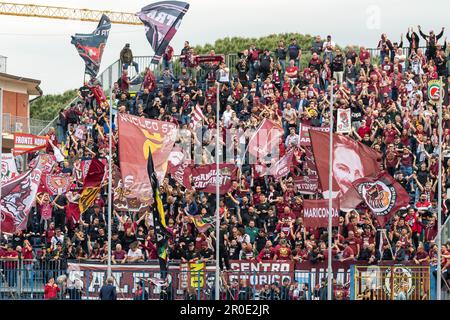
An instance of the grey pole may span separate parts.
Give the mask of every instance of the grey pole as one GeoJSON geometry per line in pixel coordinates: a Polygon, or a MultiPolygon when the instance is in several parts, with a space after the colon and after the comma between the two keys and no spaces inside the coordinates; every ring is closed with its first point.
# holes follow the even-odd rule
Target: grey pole
{"type": "Polygon", "coordinates": [[[442,244],[441,235],[442,203],[442,110],[443,98],[442,77],[440,77],[440,91],[438,115],[439,115],[438,122],[439,148],[439,156],[438,171],[439,169],[438,178],[438,209],[437,207],[438,219],[437,218],[438,228],[437,243],[438,249],[437,274],[437,279],[436,288],[437,292],[436,294],[437,300],[441,300],[441,250],[442,244]]]}
{"type": "MultiPolygon", "coordinates": [[[[3,88],[0,88],[0,164],[1,162],[3,152],[2,152],[3,132],[3,88]]],[[[0,239],[3,235],[2,234],[2,221],[1,212],[0,214],[0,239]]],[[[0,197],[1,199],[2,182],[0,176],[0,197]]]]}
{"type": "Polygon", "coordinates": [[[219,265],[220,254],[219,250],[220,250],[219,242],[220,232],[220,214],[219,209],[220,195],[219,172],[220,167],[219,164],[220,159],[219,156],[219,145],[220,141],[219,137],[220,133],[220,118],[219,120],[220,115],[219,111],[220,107],[219,93],[220,87],[220,83],[217,83],[216,104],[216,147],[215,151],[216,159],[216,254],[215,287],[215,300],[220,300],[220,280],[219,282],[220,274],[220,263],[219,265]]]}
{"type": "Polygon", "coordinates": [[[332,178],[333,174],[332,170],[333,156],[333,131],[334,123],[333,114],[334,94],[333,89],[333,84],[331,84],[330,97],[330,133],[329,156],[329,178],[328,182],[329,186],[329,195],[328,193],[329,200],[328,227],[328,269],[327,276],[328,274],[327,296],[328,300],[332,300],[332,281],[333,277],[332,264],[332,194],[333,190],[332,185],[332,178]]]}
{"type": "Polygon", "coordinates": [[[112,92],[112,85],[110,85],[110,95],[109,118],[109,123],[110,127],[109,138],[109,157],[108,166],[109,170],[108,175],[108,258],[107,277],[111,277],[112,272],[111,271],[111,256],[112,250],[111,246],[112,218],[112,137],[113,133],[112,112],[113,105],[112,92]]]}

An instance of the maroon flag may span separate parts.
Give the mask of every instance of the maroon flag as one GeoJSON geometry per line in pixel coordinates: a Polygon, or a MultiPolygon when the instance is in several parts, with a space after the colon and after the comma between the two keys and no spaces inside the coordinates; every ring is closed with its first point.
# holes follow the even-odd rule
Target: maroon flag
{"type": "Polygon", "coordinates": [[[264,164],[253,164],[252,166],[254,178],[257,179],[258,179],[267,175],[269,170],[269,168],[264,164]]]}
{"type": "Polygon", "coordinates": [[[187,160],[185,159],[179,164],[175,166],[171,165],[170,161],[169,163],[168,170],[173,179],[178,183],[186,188],[186,189],[191,190],[192,188],[190,181],[190,177],[192,168],[192,162],[191,160],[187,160]]]}
{"type": "MultiPolygon", "coordinates": [[[[329,212],[329,200],[306,200],[306,198],[303,202],[303,220],[305,227],[310,228],[318,228],[322,227],[325,228],[328,226],[329,212]]],[[[332,199],[332,225],[337,226],[339,222],[339,199],[332,199]]]]}
{"type": "MultiPolygon", "coordinates": [[[[332,186],[333,198],[343,196],[347,191],[353,187],[352,183],[358,179],[366,177],[374,176],[380,172],[380,168],[381,154],[369,147],[348,137],[335,134],[333,134],[333,157],[332,170],[333,178],[332,186]]],[[[329,133],[318,132],[310,130],[310,134],[312,145],[312,149],[324,197],[328,197],[329,187],[329,152],[330,138],[329,133]]]]}
{"type": "Polygon", "coordinates": [[[33,169],[26,172],[10,180],[2,186],[1,191],[0,212],[1,210],[0,221],[0,229],[4,232],[13,233],[17,230],[25,230],[27,225],[28,215],[34,203],[40,182],[42,171],[38,160],[38,165],[33,169]]]}
{"type": "Polygon", "coordinates": [[[94,187],[98,187],[100,186],[104,176],[105,170],[105,166],[101,161],[96,158],[93,158],[89,167],[89,170],[84,180],[83,187],[83,188],[94,187]]]}
{"type": "Polygon", "coordinates": [[[385,171],[380,173],[380,174],[373,178],[363,178],[356,180],[353,184],[360,196],[371,210],[372,211],[381,227],[384,227],[387,222],[395,212],[402,208],[406,208],[409,203],[409,196],[405,189],[385,171]]]}
{"type": "Polygon", "coordinates": [[[270,168],[269,173],[270,175],[274,176],[275,180],[278,181],[282,178],[289,174],[293,161],[293,159],[295,148],[291,148],[285,155],[270,168]]]}
{"type": "MultiPolygon", "coordinates": [[[[193,187],[197,190],[205,192],[214,193],[216,190],[216,164],[209,165],[203,165],[196,167],[191,170],[192,174],[192,179],[193,187]]],[[[219,174],[220,194],[225,194],[230,190],[233,179],[234,181],[237,177],[237,166],[230,164],[220,164],[219,170],[220,170],[219,174]]]]}
{"type": "Polygon", "coordinates": [[[264,119],[261,124],[253,135],[250,139],[248,145],[248,150],[250,155],[256,159],[262,159],[268,155],[266,154],[272,154],[272,157],[275,149],[278,153],[280,138],[283,136],[284,132],[281,126],[274,122],[268,119],[264,119]]]}
{"type": "Polygon", "coordinates": [[[41,182],[44,188],[49,194],[50,195],[64,194],[68,191],[69,191],[72,184],[72,178],[66,175],[60,174],[61,175],[57,175],[45,174],[47,175],[42,175],[41,182]]]}

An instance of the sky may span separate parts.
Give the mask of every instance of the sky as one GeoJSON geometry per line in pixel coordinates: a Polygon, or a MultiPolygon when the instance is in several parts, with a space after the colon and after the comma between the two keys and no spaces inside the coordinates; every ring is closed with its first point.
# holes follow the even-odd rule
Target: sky
{"type": "MultiPolygon", "coordinates": [[[[420,24],[424,31],[434,30],[439,32],[442,27],[448,27],[446,16],[450,8],[450,2],[443,0],[438,0],[428,7],[422,0],[399,1],[385,0],[316,0],[312,1],[272,0],[188,0],[190,8],[171,44],[178,55],[186,39],[193,45],[213,44],[216,39],[235,36],[246,37],[258,37],[276,33],[295,32],[325,37],[330,33],[338,45],[363,45],[367,47],[376,47],[381,33],[385,32],[392,41],[399,41],[401,32],[406,34],[408,28],[420,24]]],[[[44,94],[59,93],[81,86],[83,80],[84,64],[70,41],[70,36],[76,33],[89,33],[95,29],[97,23],[8,16],[0,16],[0,55],[7,56],[7,73],[41,80],[44,94]]],[[[113,24],[102,60],[101,71],[117,60],[120,52],[125,43],[129,42],[135,56],[152,55],[153,51],[147,41],[143,26],[129,26],[113,24]]],[[[137,12],[143,7],[151,3],[147,0],[107,1],[93,0],[17,0],[18,3],[30,3],[43,5],[129,12],[137,12]]]]}

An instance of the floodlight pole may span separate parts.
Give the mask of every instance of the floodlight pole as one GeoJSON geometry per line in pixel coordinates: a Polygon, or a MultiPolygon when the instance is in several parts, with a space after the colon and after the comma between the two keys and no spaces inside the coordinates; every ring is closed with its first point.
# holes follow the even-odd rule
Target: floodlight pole
{"type": "Polygon", "coordinates": [[[216,261],[215,272],[215,300],[220,300],[220,266],[219,262],[220,258],[220,246],[219,242],[220,232],[220,214],[219,209],[220,195],[219,172],[220,167],[219,160],[220,162],[219,153],[219,145],[220,141],[219,137],[220,133],[220,102],[219,97],[220,83],[217,82],[216,101],[216,147],[215,151],[216,161],[216,219],[215,223],[216,225],[215,229],[216,231],[215,235],[216,239],[216,256],[215,263],[216,261]]]}
{"type": "Polygon", "coordinates": [[[439,152],[438,175],[438,206],[437,211],[438,215],[437,219],[438,231],[437,242],[438,250],[437,273],[437,278],[436,289],[437,291],[436,296],[437,300],[441,300],[441,263],[442,255],[441,257],[442,241],[441,235],[442,229],[441,230],[442,210],[442,130],[442,112],[443,96],[442,79],[441,75],[440,80],[438,118],[438,124],[439,146],[439,152]]]}
{"type": "Polygon", "coordinates": [[[327,273],[328,277],[327,286],[327,299],[332,301],[332,288],[333,284],[332,282],[333,278],[332,263],[332,199],[333,192],[332,183],[332,178],[333,174],[332,170],[333,156],[333,128],[334,124],[333,113],[334,96],[333,87],[333,83],[331,83],[330,98],[330,133],[329,156],[329,179],[328,184],[329,188],[328,201],[329,210],[328,213],[328,264],[327,273]]]}

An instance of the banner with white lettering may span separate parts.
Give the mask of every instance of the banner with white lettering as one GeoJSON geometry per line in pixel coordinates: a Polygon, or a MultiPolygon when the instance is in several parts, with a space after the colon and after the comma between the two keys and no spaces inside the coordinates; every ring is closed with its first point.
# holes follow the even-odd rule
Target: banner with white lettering
{"type": "Polygon", "coordinates": [[[310,137],[309,130],[311,130],[323,132],[328,132],[329,134],[330,128],[328,127],[315,127],[308,125],[304,124],[300,122],[299,125],[299,145],[302,146],[311,146],[311,142],[310,137]]]}
{"type": "Polygon", "coordinates": [[[14,155],[18,155],[43,149],[47,146],[47,142],[48,138],[44,136],[39,136],[31,134],[23,133],[14,133],[14,147],[13,151],[14,155]]]}
{"type": "MultiPolygon", "coordinates": [[[[197,190],[205,192],[209,192],[214,193],[216,190],[216,164],[211,165],[203,165],[196,167],[192,168],[192,181],[193,187],[197,190]]],[[[225,194],[230,190],[232,183],[237,177],[237,168],[235,165],[227,164],[219,164],[219,176],[220,194],[225,194]]]]}
{"type": "Polygon", "coordinates": [[[228,284],[235,280],[247,280],[247,284],[258,290],[262,288],[266,284],[270,284],[274,282],[282,283],[284,279],[288,279],[292,282],[294,279],[294,261],[264,261],[260,262],[256,261],[238,260],[230,261],[231,271],[227,273],[228,277],[228,284]]]}
{"type": "MultiPolygon", "coordinates": [[[[303,220],[305,227],[310,228],[317,228],[321,227],[326,228],[328,225],[329,207],[329,203],[327,199],[323,200],[306,200],[306,198],[303,202],[303,220]]],[[[333,199],[332,206],[332,225],[337,227],[339,220],[339,199],[333,199]]]]}

